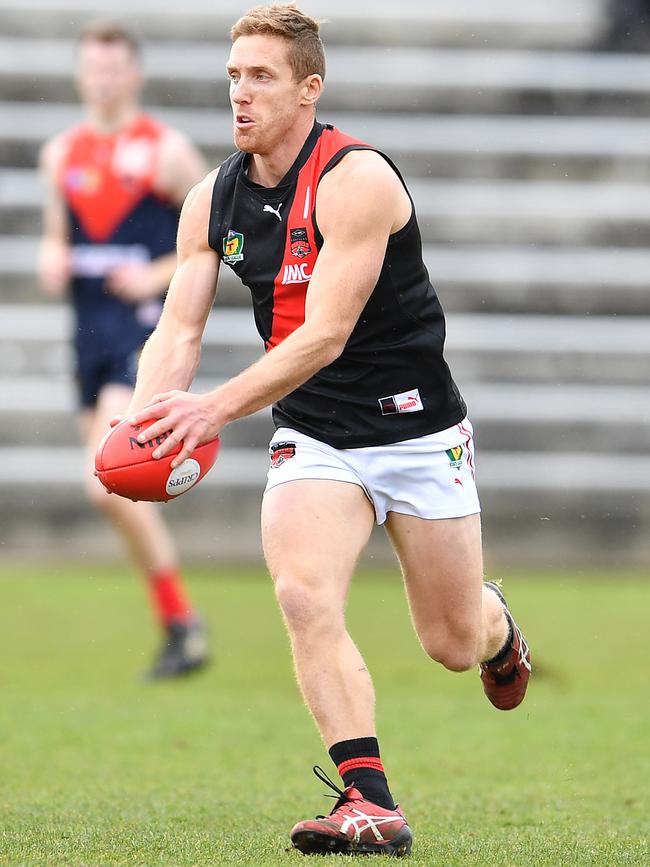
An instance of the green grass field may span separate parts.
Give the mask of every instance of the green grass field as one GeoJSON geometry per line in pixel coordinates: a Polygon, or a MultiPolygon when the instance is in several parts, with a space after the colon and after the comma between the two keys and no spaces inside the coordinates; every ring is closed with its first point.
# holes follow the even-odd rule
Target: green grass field
{"type": "MultiPolygon", "coordinates": [[[[148,665],[156,640],[140,586],[117,569],[84,567],[0,570],[0,865],[206,865],[211,864],[300,865],[305,857],[288,849],[287,832],[295,821],[332,808],[310,767],[316,763],[334,771],[300,700],[290,668],[288,647],[269,583],[263,575],[224,570],[192,572],[189,583],[211,623],[217,663],[203,674],[176,684],[142,685],[136,675],[148,665]]],[[[392,790],[405,809],[416,836],[410,865],[650,865],[650,692],[648,631],[650,576],[505,575],[505,589],[530,641],[538,669],[524,706],[510,714],[495,711],[483,696],[476,671],[454,676],[425,659],[412,632],[398,574],[359,575],[350,598],[349,621],[376,680],[380,737],[392,790]]]]}

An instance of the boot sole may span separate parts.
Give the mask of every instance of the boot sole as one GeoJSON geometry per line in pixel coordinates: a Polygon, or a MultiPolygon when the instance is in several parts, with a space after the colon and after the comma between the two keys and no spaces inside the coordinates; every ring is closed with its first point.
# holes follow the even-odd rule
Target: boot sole
{"type": "Polygon", "coordinates": [[[356,843],[352,840],[334,837],[327,834],[311,830],[299,831],[292,838],[292,845],[304,854],[346,854],[350,855],[361,854],[382,854],[387,856],[402,857],[410,853],[412,845],[412,833],[406,825],[391,841],[383,844],[363,842],[356,843]]]}

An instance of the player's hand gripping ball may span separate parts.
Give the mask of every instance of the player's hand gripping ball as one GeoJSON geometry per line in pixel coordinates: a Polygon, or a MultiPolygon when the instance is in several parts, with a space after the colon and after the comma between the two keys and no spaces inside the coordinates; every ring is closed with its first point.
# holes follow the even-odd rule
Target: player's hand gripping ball
{"type": "Polygon", "coordinates": [[[199,445],[181,465],[172,470],[171,462],[180,449],[180,444],[169,454],[156,461],[151,455],[169,434],[162,435],[144,443],[137,442],[138,433],[152,424],[153,420],[134,425],[128,420],[124,420],[110,430],[104,437],[98,447],[95,457],[95,474],[108,491],[135,501],[168,501],[184,493],[197,484],[213,466],[219,452],[220,440],[218,436],[209,442],[199,445]]]}

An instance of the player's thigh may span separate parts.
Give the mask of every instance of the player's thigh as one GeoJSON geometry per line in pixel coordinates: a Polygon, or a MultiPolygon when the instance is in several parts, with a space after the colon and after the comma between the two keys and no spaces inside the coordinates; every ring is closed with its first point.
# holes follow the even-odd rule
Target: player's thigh
{"type": "Polygon", "coordinates": [[[297,599],[303,595],[322,600],[326,596],[336,605],[342,605],[357,560],[367,542],[374,523],[374,510],[362,488],[355,484],[340,481],[307,479],[292,481],[275,486],[265,493],[262,506],[262,539],[265,557],[280,600],[289,603],[292,595],[297,599]]]}
{"type": "Polygon", "coordinates": [[[390,512],[387,519],[386,528],[401,565],[414,623],[421,639],[426,643],[454,635],[473,635],[480,628],[483,573],[480,515],[475,514],[457,518],[428,520],[390,512]]]}
{"type": "Polygon", "coordinates": [[[95,452],[99,443],[110,427],[110,420],[117,415],[123,415],[128,408],[133,394],[132,388],[120,384],[110,383],[103,386],[98,393],[97,401],[94,407],[84,409],[80,417],[80,423],[82,435],[86,448],[85,464],[88,493],[94,499],[105,492],[102,485],[94,476],[94,460],[95,452]]]}
{"type": "Polygon", "coordinates": [[[111,419],[116,416],[125,414],[128,408],[133,395],[133,390],[130,386],[117,383],[107,383],[99,390],[94,408],[85,412],[88,419],[87,426],[87,442],[90,447],[96,446],[109,429],[111,419]]]}

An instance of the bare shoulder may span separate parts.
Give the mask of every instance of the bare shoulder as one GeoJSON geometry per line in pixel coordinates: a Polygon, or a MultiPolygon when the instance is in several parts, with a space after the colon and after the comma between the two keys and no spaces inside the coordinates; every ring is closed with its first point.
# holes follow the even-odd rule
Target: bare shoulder
{"type": "Polygon", "coordinates": [[[396,173],[383,156],[376,151],[368,150],[358,150],[350,152],[343,157],[335,167],[326,174],[320,184],[326,189],[330,187],[340,190],[351,186],[355,189],[363,188],[370,184],[382,190],[386,189],[387,191],[401,189],[402,185],[396,173]]]}
{"type": "Polygon", "coordinates": [[[166,126],[160,141],[156,185],[157,189],[180,207],[191,188],[199,182],[206,172],[207,168],[202,155],[187,136],[178,130],[166,126]]]}
{"type": "Polygon", "coordinates": [[[39,166],[47,175],[52,176],[56,175],[64,159],[68,149],[69,133],[65,132],[56,135],[44,143],[39,152],[39,166]]]}
{"type": "Polygon", "coordinates": [[[168,159],[183,159],[192,156],[198,151],[188,136],[180,130],[170,127],[165,127],[164,132],[160,140],[161,156],[168,159]]]}
{"type": "Polygon", "coordinates": [[[200,181],[191,188],[187,196],[183,209],[184,212],[199,213],[202,209],[208,215],[211,205],[212,195],[214,186],[220,167],[211,171],[200,181]]]}
{"type": "Polygon", "coordinates": [[[317,219],[323,233],[330,223],[339,225],[350,220],[361,226],[375,224],[378,219],[381,226],[387,222],[390,232],[394,232],[407,222],[411,211],[411,202],[398,175],[382,155],[372,150],[358,150],[347,153],[336,166],[324,176],[319,186],[317,197],[317,219]]]}
{"type": "Polygon", "coordinates": [[[219,171],[218,167],[210,172],[189,191],[183,206],[179,225],[178,242],[179,254],[184,251],[208,248],[207,238],[214,184],[219,171]]]}

